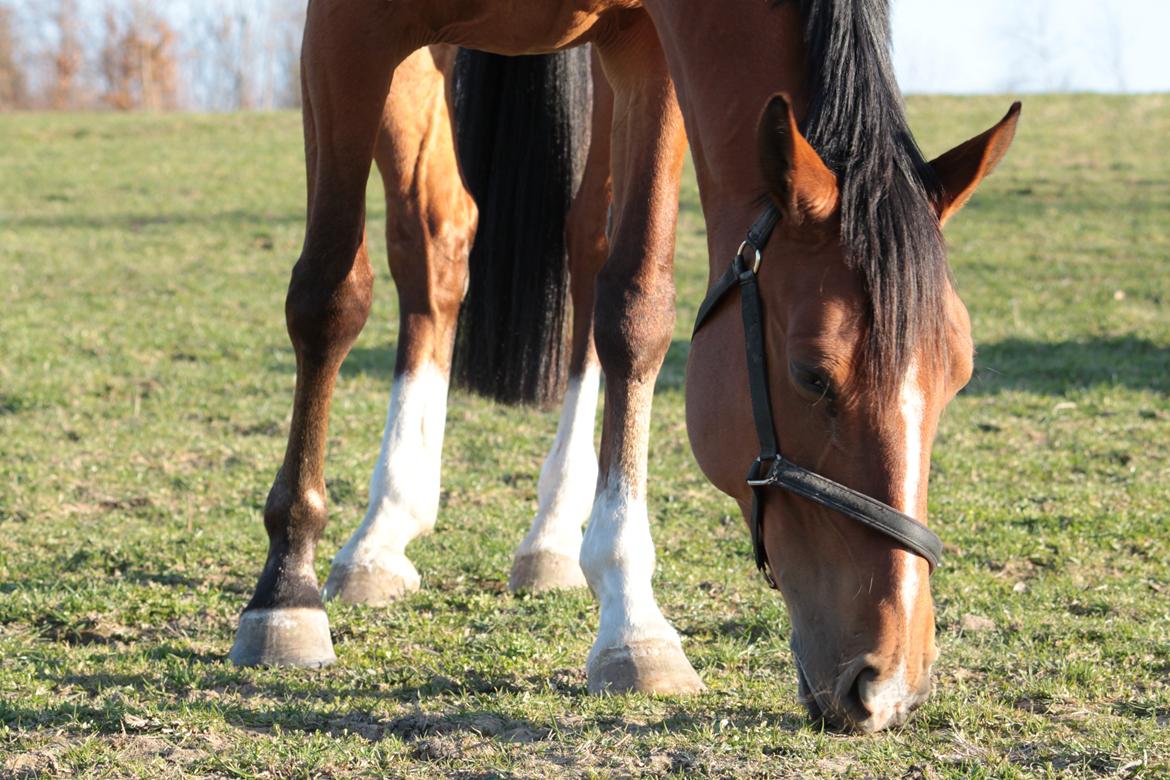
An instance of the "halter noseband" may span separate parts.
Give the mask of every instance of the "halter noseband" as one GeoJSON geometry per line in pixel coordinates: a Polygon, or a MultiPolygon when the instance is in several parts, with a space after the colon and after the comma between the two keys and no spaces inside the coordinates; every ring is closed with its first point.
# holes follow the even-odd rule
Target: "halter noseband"
{"type": "Polygon", "coordinates": [[[927,560],[932,572],[938,564],[943,550],[941,539],[922,523],[886,504],[793,463],[782,456],[775,431],[768,384],[761,303],[758,282],[763,250],[780,218],[779,210],[771,203],[753,224],[727,270],[715,283],[700,306],[693,333],[697,333],[713,310],[733,288],[739,286],[745,337],[748,378],[754,423],[761,451],[746,476],[753,495],[750,526],[756,564],[772,588],[778,587],[769,566],[763,542],[762,490],[768,487],[782,488],[844,515],[882,534],[927,560]],[[753,255],[750,266],[745,254],[750,250],[753,255]]]}

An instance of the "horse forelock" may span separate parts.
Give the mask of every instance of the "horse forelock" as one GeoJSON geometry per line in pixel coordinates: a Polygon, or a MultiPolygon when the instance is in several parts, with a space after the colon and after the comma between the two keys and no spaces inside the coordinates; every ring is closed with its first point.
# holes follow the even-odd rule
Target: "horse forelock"
{"type": "Polygon", "coordinates": [[[859,274],[868,298],[867,333],[857,379],[887,401],[893,398],[916,353],[924,370],[939,368],[946,362],[946,297],[951,279],[935,205],[942,188],[912,136],[891,61],[889,0],[800,0],[808,57],[808,111],[801,130],[837,178],[840,191],[841,237],[847,264],[859,274]]]}

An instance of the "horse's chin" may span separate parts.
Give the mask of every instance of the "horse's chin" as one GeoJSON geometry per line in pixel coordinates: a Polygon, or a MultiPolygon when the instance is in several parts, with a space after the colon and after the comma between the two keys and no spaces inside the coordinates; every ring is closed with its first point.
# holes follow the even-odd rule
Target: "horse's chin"
{"type": "Polygon", "coordinates": [[[812,693],[803,671],[797,659],[796,665],[798,681],[798,697],[800,701],[805,707],[810,721],[817,722],[823,720],[823,712],[812,693]]]}
{"type": "Polygon", "coordinates": [[[822,689],[819,695],[814,691],[804,670],[800,655],[797,651],[795,641],[792,650],[798,677],[798,698],[807,711],[810,724],[836,732],[845,733],[855,733],[859,731],[858,726],[849,719],[842,716],[834,705],[832,692],[822,689]]]}

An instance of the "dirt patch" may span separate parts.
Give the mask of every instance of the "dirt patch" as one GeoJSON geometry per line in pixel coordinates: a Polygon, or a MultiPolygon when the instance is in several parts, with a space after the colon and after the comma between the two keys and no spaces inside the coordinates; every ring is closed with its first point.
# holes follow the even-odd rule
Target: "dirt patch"
{"type": "Polygon", "coordinates": [[[60,755],[68,749],[68,744],[64,742],[55,742],[36,749],[12,755],[5,759],[0,777],[5,778],[31,778],[58,774],[63,770],[60,761],[60,755]]]}
{"type": "Polygon", "coordinates": [[[994,631],[996,629],[996,625],[994,621],[986,617],[969,613],[962,616],[960,623],[960,627],[964,632],[979,633],[994,631]]]}
{"type": "Polygon", "coordinates": [[[69,645],[103,645],[120,648],[137,639],[137,632],[130,628],[110,620],[106,615],[92,614],[71,622],[65,622],[54,616],[46,616],[37,623],[36,627],[40,634],[47,639],[69,645]]]}
{"type": "Polygon", "coordinates": [[[384,727],[384,732],[408,742],[414,742],[425,738],[440,737],[463,733],[492,738],[509,743],[526,744],[547,739],[550,732],[525,721],[514,720],[494,713],[479,713],[455,717],[435,716],[417,713],[395,719],[384,727]]]}

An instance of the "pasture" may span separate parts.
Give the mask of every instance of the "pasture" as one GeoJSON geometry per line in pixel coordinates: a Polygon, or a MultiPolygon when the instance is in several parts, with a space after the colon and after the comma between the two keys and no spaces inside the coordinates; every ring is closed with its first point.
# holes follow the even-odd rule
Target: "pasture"
{"type": "MultiPolygon", "coordinates": [[[[596,608],[588,592],[517,598],[505,588],[512,552],[532,518],[539,467],[555,431],[555,412],[503,408],[457,393],[450,407],[438,530],[410,547],[424,589],[389,609],[328,605],[339,663],[322,671],[237,669],[224,660],[267,548],[259,511],[283,450],[295,371],[282,314],[288,272],[301,246],[304,193],[300,122],[296,114],[207,116],[13,115],[0,116],[0,776],[464,777],[631,776],[1017,777],[1166,776],[1170,771],[1170,331],[1170,96],[1026,98],[1020,134],[1005,163],[947,229],[955,277],[972,315],[978,352],[976,378],[947,411],[934,448],[930,521],[949,546],[934,582],[940,650],[933,697],[905,728],[870,738],[844,737],[807,724],[797,698],[785,609],[752,566],[748,533],[732,504],[708,485],[694,464],[685,434],[682,384],[690,328],[706,279],[706,245],[693,177],[685,182],[677,256],[678,322],[655,400],[649,487],[659,601],[709,690],[695,698],[591,697],[585,691],[584,661],[596,626],[596,608]]],[[[363,514],[392,374],[397,315],[380,236],[383,210],[376,178],[369,189],[377,296],[369,323],[343,369],[334,405],[328,468],[331,520],[317,557],[319,578],[363,514]]],[[[1011,99],[912,98],[910,117],[928,157],[980,131],[1000,117],[1011,99]]]]}

